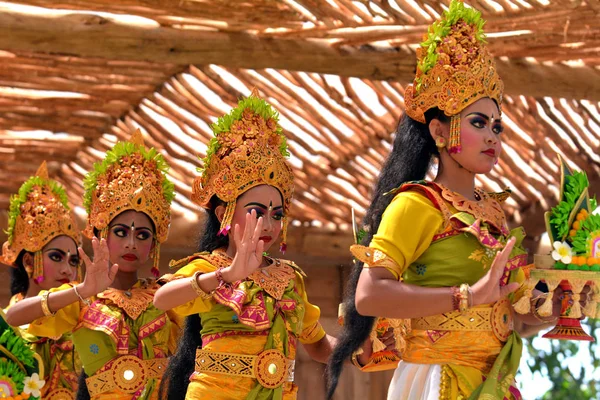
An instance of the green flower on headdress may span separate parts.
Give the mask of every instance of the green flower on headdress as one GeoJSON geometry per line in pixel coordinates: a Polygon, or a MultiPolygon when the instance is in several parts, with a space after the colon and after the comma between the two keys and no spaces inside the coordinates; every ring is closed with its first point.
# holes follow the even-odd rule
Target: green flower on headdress
{"type": "Polygon", "coordinates": [[[167,177],[169,167],[164,158],[156,149],[152,148],[148,149],[143,145],[136,144],[128,141],[120,141],[110,150],[106,154],[105,158],[100,162],[94,163],[93,169],[85,176],[83,184],[85,192],[83,201],[86,212],[90,213],[92,202],[92,193],[96,190],[99,177],[103,175],[115,164],[119,162],[122,158],[136,154],[140,154],[143,159],[149,161],[154,161],[156,164],[156,168],[161,174],[163,178],[161,183],[162,187],[163,195],[166,201],[170,203],[175,196],[174,185],[167,177]]]}
{"type": "Polygon", "coordinates": [[[211,162],[213,155],[218,152],[220,146],[218,136],[224,133],[228,133],[235,122],[241,120],[244,110],[248,109],[257,114],[266,121],[273,120],[276,125],[275,132],[281,138],[279,148],[281,155],[285,157],[289,157],[289,153],[286,138],[278,122],[279,118],[279,113],[269,104],[264,100],[256,96],[252,95],[239,101],[237,107],[233,109],[227,114],[219,118],[211,127],[215,136],[209,141],[206,156],[201,160],[203,164],[203,168],[197,168],[198,172],[204,174],[211,162]]]}
{"type": "Polygon", "coordinates": [[[14,230],[17,219],[21,213],[21,206],[27,202],[29,193],[33,190],[34,187],[47,187],[60,201],[67,211],[70,210],[66,193],[63,187],[57,182],[53,180],[44,178],[37,176],[33,176],[21,185],[17,194],[11,196],[9,209],[8,222],[8,228],[5,232],[8,236],[8,242],[12,244],[14,230]]]}
{"type": "MultiPolygon", "coordinates": [[[[466,24],[471,27],[474,38],[480,43],[485,43],[485,35],[483,28],[485,21],[478,10],[466,7],[462,1],[452,0],[448,10],[444,12],[444,17],[439,21],[434,22],[429,28],[426,38],[421,44],[422,57],[416,66],[424,75],[435,66],[438,60],[440,54],[438,46],[450,35],[453,26],[462,21],[466,24]]],[[[419,90],[421,80],[417,77],[417,90],[419,90]]]]}

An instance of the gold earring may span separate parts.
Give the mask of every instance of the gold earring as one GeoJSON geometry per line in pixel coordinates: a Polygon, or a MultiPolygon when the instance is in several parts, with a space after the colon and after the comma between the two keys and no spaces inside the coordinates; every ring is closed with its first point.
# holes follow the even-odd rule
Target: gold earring
{"type": "Polygon", "coordinates": [[[435,139],[435,141],[436,147],[441,150],[442,149],[446,147],[446,139],[443,137],[440,136],[435,139]]]}

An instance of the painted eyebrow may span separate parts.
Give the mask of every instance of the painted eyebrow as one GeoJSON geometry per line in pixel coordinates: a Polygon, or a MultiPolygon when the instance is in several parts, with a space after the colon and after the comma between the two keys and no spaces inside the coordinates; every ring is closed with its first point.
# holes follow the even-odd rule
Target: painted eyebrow
{"type": "MultiPolygon", "coordinates": [[[[118,227],[116,226],[121,227],[126,229],[130,229],[131,227],[124,224],[116,224],[109,226],[109,228],[118,227]]],[[[137,227],[136,225],[135,230],[147,230],[151,232],[152,231],[150,228],[146,227],[137,227]]]]}
{"type": "Polygon", "coordinates": [[[66,256],[67,253],[60,249],[56,248],[49,248],[51,249],[47,249],[45,252],[55,251],[60,253],[61,255],[66,256]]]}
{"type": "MultiPolygon", "coordinates": [[[[490,119],[491,118],[487,115],[483,113],[479,112],[473,112],[469,114],[468,113],[467,117],[472,115],[476,115],[481,117],[489,121],[490,119]]],[[[501,122],[501,119],[494,119],[493,122],[501,122]]]]}
{"type": "MultiPolygon", "coordinates": [[[[257,206],[262,208],[266,210],[268,209],[268,207],[260,203],[252,202],[247,204],[243,207],[253,206],[257,206]]],[[[277,210],[283,208],[283,206],[276,206],[278,207],[273,207],[273,210],[277,210]]]]}

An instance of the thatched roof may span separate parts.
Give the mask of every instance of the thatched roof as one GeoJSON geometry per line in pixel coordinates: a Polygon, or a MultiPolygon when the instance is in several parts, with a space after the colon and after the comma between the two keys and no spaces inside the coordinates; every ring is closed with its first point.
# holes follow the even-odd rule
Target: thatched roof
{"type": "MultiPolygon", "coordinates": [[[[81,205],[81,177],[117,139],[126,138],[134,127],[141,127],[149,144],[159,147],[168,158],[178,194],[173,208],[176,214],[198,211],[189,199],[191,181],[211,134],[208,126],[254,87],[279,110],[289,140],[297,186],[293,217],[301,223],[346,230],[351,206],[361,211],[368,205],[372,184],[390,147],[392,135],[403,108],[403,91],[413,78],[416,60],[414,50],[427,26],[447,6],[448,1],[397,0],[357,1],[342,0],[220,1],[183,0],[59,1],[32,0],[0,4],[0,208],[7,208],[9,195],[47,159],[51,173],[67,186],[72,204],[81,205]]],[[[542,211],[553,204],[558,193],[556,152],[563,154],[573,168],[585,168],[594,184],[600,182],[600,1],[477,0],[469,3],[483,11],[492,52],[498,57],[498,68],[505,82],[505,155],[492,173],[479,181],[489,191],[511,186],[514,196],[505,204],[512,222],[523,223],[534,236],[543,232],[542,211]]]]}

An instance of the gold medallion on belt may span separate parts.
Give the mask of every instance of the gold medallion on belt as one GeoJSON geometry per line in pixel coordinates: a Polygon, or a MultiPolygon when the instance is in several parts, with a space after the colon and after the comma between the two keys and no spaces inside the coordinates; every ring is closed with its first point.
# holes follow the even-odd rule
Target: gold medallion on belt
{"type": "Polygon", "coordinates": [[[73,394],[72,390],[71,390],[64,388],[60,388],[52,391],[44,396],[44,399],[51,400],[74,400],[75,398],[74,394],[73,394]]]}
{"type": "Polygon", "coordinates": [[[107,370],[96,374],[86,379],[88,390],[91,396],[102,394],[116,389],[129,394],[135,393],[146,383],[148,379],[157,378],[161,378],[169,360],[165,358],[157,358],[144,360],[132,355],[126,355],[117,358],[107,370]]]}

